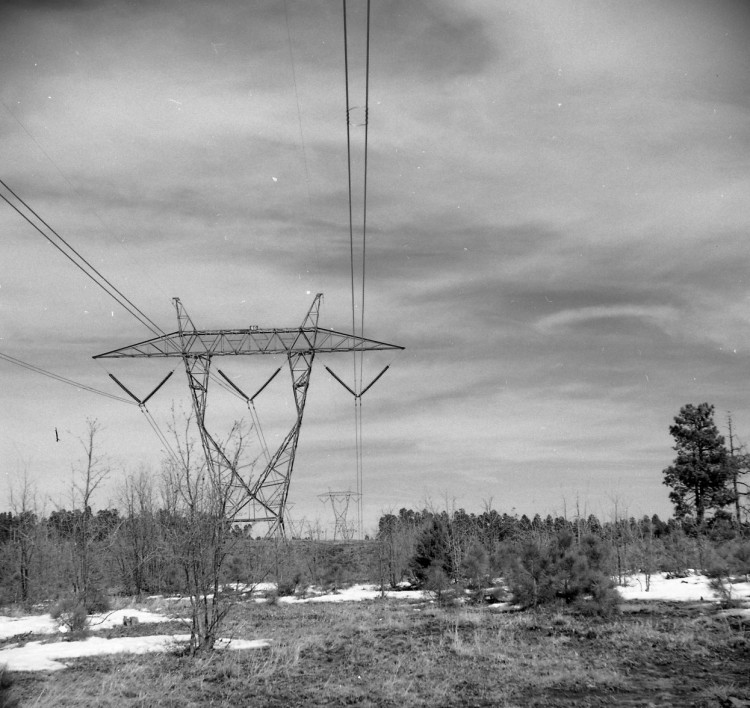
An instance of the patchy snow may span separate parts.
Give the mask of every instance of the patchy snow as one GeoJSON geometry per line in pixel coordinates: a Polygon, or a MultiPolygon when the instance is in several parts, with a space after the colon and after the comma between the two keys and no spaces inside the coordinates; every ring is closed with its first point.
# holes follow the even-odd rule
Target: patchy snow
{"type": "MultiPolygon", "coordinates": [[[[626,586],[616,586],[623,600],[653,600],[676,601],[715,601],[719,599],[716,594],[710,587],[710,579],[704,576],[692,574],[684,578],[669,578],[663,573],[654,573],[650,579],[650,589],[646,591],[646,578],[642,573],[628,577],[626,586]]],[[[730,584],[732,597],[739,600],[750,601],[750,583],[746,582],[730,584]]]]}
{"type": "Polygon", "coordinates": [[[4,616],[0,617],[0,640],[6,639],[18,635],[22,635],[31,633],[38,634],[50,634],[58,631],[58,623],[48,614],[36,615],[18,617],[12,617],[4,616]]]}
{"type": "MultiPolygon", "coordinates": [[[[68,630],[60,627],[58,622],[48,614],[18,617],[0,616],[0,640],[27,634],[50,634],[61,633],[68,630]]],[[[88,617],[88,628],[95,631],[107,629],[123,624],[123,617],[135,617],[139,623],[152,623],[169,621],[169,618],[163,615],[136,609],[124,609],[107,613],[95,614],[88,617]]]]}
{"type": "MultiPolygon", "coordinates": [[[[29,642],[22,646],[12,645],[0,650],[0,664],[4,664],[9,671],[54,671],[67,668],[63,660],[89,656],[96,656],[121,653],[139,654],[168,651],[178,645],[189,641],[191,635],[157,635],[108,639],[97,637],[91,637],[85,640],[67,642],[63,641],[44,643],[39,641],[29,642]]],[[[260,648],[269,646],[268,640],[219,640],[216,648],[236,650],[260,648]]]]}
{"type": "MultiPolygon", "coordinates": [[[[121,653],[137,654],[167,651],[177,644],[189,642],[189,634],[113,638],[91,637],[81,641],[19,642],[0,648],[0,663],[12,671],[53,671],[65,668],[65,660],[79,657],[121,653]]],[[[694,573],[684,578],[667,578],[665,573],[656,573],[650,577],[650,589],[646,591],[646,579],[642,574],[630,576],[626,585],[617,588],[623,600],[714,601],[719,599],[710,587],[710,579],[694,573]]],[[[345,602],[373,600],[382,597],[409,600],[424,600],[430,598],[430,592],[411,590],[387,590],[382,593],[378,585],[354,585],[331,594],[308,587],[305,597],[290,596],[279,597],[277,602],[287,604],[322,602],[345,602]]],[[[0,616],[0,640],[32,634],[53,634],[61,632],[59,624],[48,614],[20,617],[0,616]]],[[[90,629],[96,631],[122,625],[125,617],[137,618],[138,623],[153,623],[169,621],[167,615],[135,609],[123,609],[88,617],[90,629]]],[[[750,582],[731,583],[731,597],[742,602],[744,608],[725,610],[723,614],[750,617],[750,582]]],[[[249,649],[270,646],[267,640],[235,640],[219,640],[216,648],[249,649]]],[[[264,583],[253,587],[256,592],[270,592],[276,589],[274,584],[264,583]]],[[[512,607],[507,603],[499,603],[490,607],[497,611],[506,611],[512,607]]],[[[265,602],[267,598],[257,598],[256,601],[265,602]]]]}
{"type": "MultiPolygon", "coordinates": [[[[715,601],[719,599],[710,587],[710,580],[702,575],[692,574],[685,578],[667,578],[666,573],[654,573],[650,579],[650,589],[646,591],[646,580],[643,574],[632,575],[627,578],[625,586],[618,586],[617,589],[624,600],[705,601],[715,601]]],[[[311,587],[306,590],[304,595],[284,596],[278,597],[278,603],[291,604],[318,602],[342,602],[372,600],[383,596],[393,599],[416,600],[426,600],[432,597],[431,593],[420,590],[387,590],[382,594],[378,585],[357,585],[330,593],[326,593],[311,587]]],[[[732,598],[750,602],[750,582],[731,583],[732,598]]],[[[492,609],[504,610],[512,606],[507,603],[497,603],[492,609]]],[[[256,598],[256,602],[266,602],[265,598],[256,598]]],[[[269,584],[271,590],[276,588],[269,584]]]]}
{"type": "Polygon", "coordinates": [[[386,590],[383,594],[378,585],[364,584],[342,589],[332,593],[314,594],[314,589],[308,589],[308,597],[286,596],[278,597],[278,602],[287,604],[317,602],[345,602],[371,600],[383,597],[390,598],[424,600],[430,595],[424,591],[395,590],[386,590]]]}
{"type": "MultiPolygon", "coordinates": [[[[18,642],[7,645],[0,650],[0,665],[5,665],[10,671],[51,671],[66,668],[62,660],[80,657],[107,654],[161,652],[166,651],[178,644],[187,643],[190,638],[189,634],[111,638],[93,637],[78,641],[40,641],[18,642]]],[[[51,635],[64,633],[57,622],[48,614],[20,617],[0,616],[0,640],[15,637],[22,638],[30,633],[51,635]]],[[[98,631],[122,625],[125,617],[136,618],[138,624],[157,623],[171,621],[168,616],[147,611],[128,608],[120,610],[88,616],[89,630],[98,631]]],[[[217,648],[228,648],[234,650],[258,648],[268,646],[268,640],[232,640],[220,639],[217,643],[217,648]]]]}
{"type": "Polygon", "coordinates": [[[276,583],[270,582],[246,583],[237,582],[233,583],[229,583],[221,587],[223,591],[229,589],[240,593],[249,593],[268,592],[275,591],[277,586],[276,583]]]}

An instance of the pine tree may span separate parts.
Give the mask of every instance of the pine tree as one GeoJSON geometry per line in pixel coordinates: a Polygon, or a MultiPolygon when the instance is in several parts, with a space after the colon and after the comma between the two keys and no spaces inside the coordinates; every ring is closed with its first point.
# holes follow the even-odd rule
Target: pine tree
{"type": "Polygon", "coordinates": [[[694,514],[697,523],[700,527],[708,510],[721,508],[732,502],[733,496],[729,485],[729,468],[724,440],[713,420],[714,407],[706,402],[696,406],[689,404],[683,406],[669,430],[675,441],[674,449],[677,455],[672,465],[663,470],[664,484],[672,489],[668,495],[675,507],[675,514],[679,519],[694,514]]]}
{"type": "Polygon", "coordinates": [[[431,571],[439,571],[449,578],[454,575],[454,568],[450,548],[450,531],[445,520],[438,516],[434,516],[427,524],[418,537],[415,550],[410,565],[415,577],[420,584],[424,584],[429,578],[431,571]]]}

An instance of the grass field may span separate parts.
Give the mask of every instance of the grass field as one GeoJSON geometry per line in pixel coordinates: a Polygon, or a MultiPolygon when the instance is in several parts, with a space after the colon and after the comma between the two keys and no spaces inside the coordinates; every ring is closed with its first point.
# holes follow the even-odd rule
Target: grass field
{"type": "MultiPolygon", "coordinates": [[[[223,634],[241,639],[270,639],[269,648],[215,653],[202,658],[181,657],[178,651],[165,654],[103,656],[67,661],[69,669],[52,673],[16,673],[11,686],[5,693],[5,705],[51,707],[56,706],[463,706],[750,706],[750,628],[746,620],[722,616],[714,604],[658,603],[624,605],[624,613],[607,621],[554,612],[500,613],[488,607],[440,607],[425,601],[375,600],[361,603],[278,605],[236,603],[223,634]]],[[[164,632],[157,624],[107,630],[114,634],[164,632]]]]}

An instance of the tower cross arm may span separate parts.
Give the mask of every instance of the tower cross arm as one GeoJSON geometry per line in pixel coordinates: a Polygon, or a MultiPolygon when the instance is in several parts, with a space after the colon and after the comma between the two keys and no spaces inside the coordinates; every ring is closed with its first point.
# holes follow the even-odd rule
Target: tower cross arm
{"type": "Polygon", "coordinates": [[[171,333],[97,355],[92,358],[129,358],[238,355],[322,353],[381,350],[403,350],[404,347],[316,326],[297,328],[257,328],[222,330],[192,330],[171,333]]]}

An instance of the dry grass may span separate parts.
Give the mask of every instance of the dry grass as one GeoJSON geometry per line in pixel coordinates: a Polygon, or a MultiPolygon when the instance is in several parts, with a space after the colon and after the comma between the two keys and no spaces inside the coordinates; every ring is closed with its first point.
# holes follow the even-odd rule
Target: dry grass
{"type": "Polygon", "coordinates": [[[118,656],[75,661],[68,670],[48,675],[16,675],[13,690],[27,705],[42,708],[54,706],[347,706],[591,706],[682,705],[719,706],[731,698],[750,699],[750,678],[746,673],[750,643],[725,621],[713,616],[685,616],[666,611],[657,615],[626,616],[605,622],[558,613],[499,614],[483,608],[450,609],[428,604],[378,600],[372,602],[329,605],[317,604],[276,606],[238,603],[229,617],[228,634],[238,638],[270,638],[271,647],[261,650],[219,652],[193,659],[176,655],[118,656]]]}

